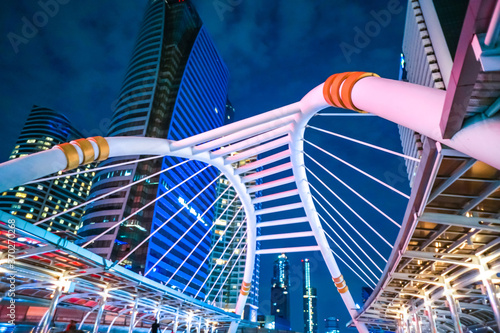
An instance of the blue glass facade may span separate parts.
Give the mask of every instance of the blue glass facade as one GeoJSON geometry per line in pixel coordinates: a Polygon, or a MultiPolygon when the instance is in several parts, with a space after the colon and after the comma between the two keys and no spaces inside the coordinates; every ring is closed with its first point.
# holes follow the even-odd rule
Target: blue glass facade
{"type": "MultiPolygon", "coordinates": [[[[204,236],[212,224],[214,217],[213,209],[209,210],[203,217],[199,218],[216,198],[216,183],[212,184],[191,203],[186,204],[219,175],[217,168],[209,167],[183,185],[173,191],[156,203],[153,220],[153,229],[157,228],[180,209],[185,208],[152,238],[148,252],[146,270],[152,267],[165,251],[171,251],[155,268],[149,277],[160,280],[168,280],[184,261],[184,263],[170,283],[182,290],[191,279],[195,275],[185,292],[194,295],[202,288],[198,296],[204,297],[203,283],[207,275],[208,263],[205,258],[210,250],[210,233],[204,236]],[[171,247],[193,223],[197,223],[172,250],[171,247]],[[192,255],[187,256],[203,237],[203,239],[192,255]]],[[[168,136],[169,139],[178,140],[222,126],[224,122],[227,94],[228,73],[205,28],[201,27],[185,69],[175,106],[168,136]]],[[[182,181],[205,167],[205,163],[190,161],[160,176],[157,197],[182,181]]],[[[166,157],[161,168],[167,168],[180,162],[178,158],[166,157]]]]}

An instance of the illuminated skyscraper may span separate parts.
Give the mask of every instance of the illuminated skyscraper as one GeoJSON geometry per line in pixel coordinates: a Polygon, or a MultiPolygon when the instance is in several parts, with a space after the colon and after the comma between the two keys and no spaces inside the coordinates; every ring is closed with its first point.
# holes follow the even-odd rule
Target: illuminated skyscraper
{"type": "MultiPolygon", "coordinates": [[[[27,184],[2,193],[0,199],[0,210],[20,217],[27,221],[34,222],[42,220],[52,215],[60,213],[85,201],[90,187],[91,174],[85,173],[58,179],[46,181],[35,184],[27,184]]],[[[47,108],[33,106],[9,159],[13,159],[53,148],[55,145],[84,137],[64,115],[47,108]]],[[[70,213],[64,214],[56,218],[44,222],[41,226],[47,230],[53,232],[76,234],[79,228],[80,220],[85,208],[78,208],[70,213]]],[[[86,170],[90,165],[79,167],[76,171],[86,170]]]]}
{"type": "Polygon", "coordinates": [[[304,325],[304,333],[316,333],[318,324],[317,319],[317,295],[316,288],[311,287],[311,283],[310,264],[309,259],[302,259],[303,273],[303,303],[304,325]]]}
{"type": "MultiPolygon", "coordinates": [[[[224,124],[227,93],[228,71],[194,8],[189,1],[171,2],[150,0],[145,15],[110,125],[108,136],[134,136],[155,137],[178,140],[219,127],[224,124]]],[[[161,281],[169,281],[169,285],[184,289],[188,283],[185,293],[204,295],[203,282],[206,278],[208,265],[204,260],[210,249],[210,235],[203,237],[213,221],[214,211],[210,210],[202,219],[197,218],[215,199],[216,185],[209,186],[193,203],[187,204],[193,196],[201,192],[219,173],[214,167],[209,167],[196,176],[132,217],[91,245],[92,251],[112,260],[119,260],[123,258],[154,230],[181,210],[166,226],[162,228],[146,243],[120,263],[126,267],[139,272],[151,271],[148,277],[161,281]],[[181,241],[173,245],[193,223],[197,223],[181,241]],[[202,242],[191,256],[185,259],[201,238],[202,242]],[[162,257],[167,250],[168,256],[162,257]],[[175,277],[170,279],[175,271],[175,277]]],[[[84,225],[81,235],[88,240],[125,218],[206,166],[200,162],[192,161],[97,202],[90,206],[83,220],[84,225]]],[[[181,159],[168,157],[105,170],[96,174],[95,185],[90,192],[92,197],[118,188],[179,163],[181,159]]],[[[126,160],[135,160],[141,156],[132,156],[126,160]]],[[[118,162],[112,159],[104,163],[118,162]]]]}
{"type": "Polygon", "coordinates": [[[290,323],[290,300],[289,289],[290,285],[289,278],[289,262],[285,254],[281,254],[275,261],[273,267],[273,273],[271,293],[271,315],[285,319],[290,323]]]}

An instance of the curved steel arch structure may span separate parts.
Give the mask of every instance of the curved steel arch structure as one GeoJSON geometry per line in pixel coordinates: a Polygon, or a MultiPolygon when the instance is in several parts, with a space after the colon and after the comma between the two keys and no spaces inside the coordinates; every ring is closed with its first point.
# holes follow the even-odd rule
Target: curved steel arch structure
{"type": "MultiPolygon", "coordinates": [[[[0,164],[0,189],[7,189],[62,170],[67,170],[96,160],[131,155],[166,155],[201,161],[218,168],[233,185],[243,204],[248,224],[247,257],[242,285],[235,312],[241,316],[250,289],[257,241],[293,238],[314,237],[318,246],[287,248],[286,252],[314,250],[320,250],[330,273],[353,319],[358,315],[355,304],[332,253],[323,231],[311,196],[304,165],[303,142],[305,128],[310,118],[322,109],[332,106],[370,112],[410,128],[466,154],[500,169],[500,147],[484,146],[484,142],[500,142],[500,115],[463,128],[451,139],[443,139],[439,130],[439,115],[443,107],[445,92],[404,82],[379,78],[373,73],[351,72],[332,75],[328,80],[311,91],[299,102],[179,141],[139,137],[119,137],[79,139],[52,149],[0,164]],[[287,225],[293,223],[308,223],[312,231],[257,237],[257,227],[287,225]],[[255,216],[283,211],[292,209],[304,209],[304,217],[264,222],[257,225],[255,216]],[[285,176],[269,182],[251,186],[246,183],[259,178],[279,174],[292,171],[292,176],[285,176]],[[239,165],[239,162],[256,155],[272,151],[278,148],[282,151],[251,163],[239,165]],[[287,205],[271,204],[277,200],[286,197],[299,197],[299,202],[287,205]],[[250,193],[267,189],[276,189],[274,194],[252,199],[250,193]],[[273,164],[270,168],[242,177],[244,172],[273,164]],[[255,211],[254,204],[268,202],[270,207],[255,211]],[[280,189],[287,185],[287,190],[280,189]]],[[[369,332],[363,322],[354,321],[359,332],[369,332]]],[[[285,249],[267,249],[258,253],[278,253],[285,249]]],[[[230,332],[235,332],[238,324],[233,321],[230,332]]]]}

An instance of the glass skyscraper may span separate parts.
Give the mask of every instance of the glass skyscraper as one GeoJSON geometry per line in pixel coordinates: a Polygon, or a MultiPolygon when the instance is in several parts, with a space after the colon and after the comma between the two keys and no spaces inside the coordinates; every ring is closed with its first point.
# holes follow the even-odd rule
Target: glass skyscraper
{"type": "MultiPolygon", "coordinates": [[[[82,174],[46,181],[35,184],[26,184],[1,193],[0,202],[0,209],[10,214],[19,216],[25,220],[33,223],[62,212],[85,201],[90,189],[92,174],[87,172],[82,174]]],[[[9,159],[13,159],[53,148],[55,145],[73,140],[82,138],[83,136],[64,115],[47,108],[37,106],[33,106],[11,154],[9,159]]],[[[79,227],[84,208],[79,208],[39,225],[48,231],[70,234],[74,237],[79,227]]],[[[86,166],[81,166],[75,171],[83,171],[90,168],[90,164],[86,166]]]]}
{"type": "MultiPolygon", "coordinates": [[[[187,1],[172,3],[150,0],[143,21],[109,129],[108,136],[142,136],[179,140],[224,125],[227,94],[228,71],[193,6],[187,1]]],[[[202,262],[210,249],[210,235],[203,237],[211,225],[214,215],[213,209],[200,217],[205,210],[215,199],[215,184],[209,187],[192,203],[186,204],[218,175],[218,170],[210,166],[180,187],[132,217],[91,245],[92,251],[112,260],[121,260],[146,237],[182,208],[181,212],[177,215],[148,242],[127,258],[122,264],[135,271],[145,272],[152,268],[148,277],[161,281],[169,281],[169,285],[183,289],[194,275],[185,293],[196,294],[201,287],[200,297],[205,295],[201,285],[207,276],[208,261],[202,262]],[[177,246],[171,247],[193,223],[196,224],[177,246]],[[192,255],[188,256],[201,237],[201,242],[192,255]],[[162,257],[166,250],[169,254],[155,266],[157,260],[162,257]],[[170,281],[173,272],[176,276],[170,281]]],[[[191,161],[121,192],[94,203],[88,210],[83,220],[82,236],[88,240],[125,218],[206,166],[202,162],[191,161]]],[[[91,191],[91,197],[113,190],[178,163],[180,159],[167,157],[105,170],[96,175],[95,184],[91,191]]],[[[132,156],[118,161],[134,160],[142,156],[132,156]]],[[[115,158],[103,163],[107,164],[118,162],[115,158]]]]}
{"type": "Polygon", "coordinates": [[[317,319],[317,295],[316,288],[311,287],[311,279],[310,264],[309,259],[302,259],[303,273],[303,303],[304,325],[304,333],[316,333],[318,324],[317,319]]]}
{"type": "Polygon", "coordinates": [[[289,276],[289,262],[285,254],[281,254],[275,261],[273,267],[273,272],[271,292],[271,314],[286,320],[290,323],[290,300],[289,289],[290,285],[289,276]]]}

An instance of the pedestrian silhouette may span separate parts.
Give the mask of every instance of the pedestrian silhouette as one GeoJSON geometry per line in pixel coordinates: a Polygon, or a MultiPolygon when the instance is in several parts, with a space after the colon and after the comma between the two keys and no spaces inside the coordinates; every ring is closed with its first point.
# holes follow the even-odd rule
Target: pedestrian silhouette
{"type": "Polygon", "coordinates": [[[160,326],[160,324],[159,324],[157,319],[155,319],[154,323],[152,325],[151,333],[158,333],[160,326]]]}

